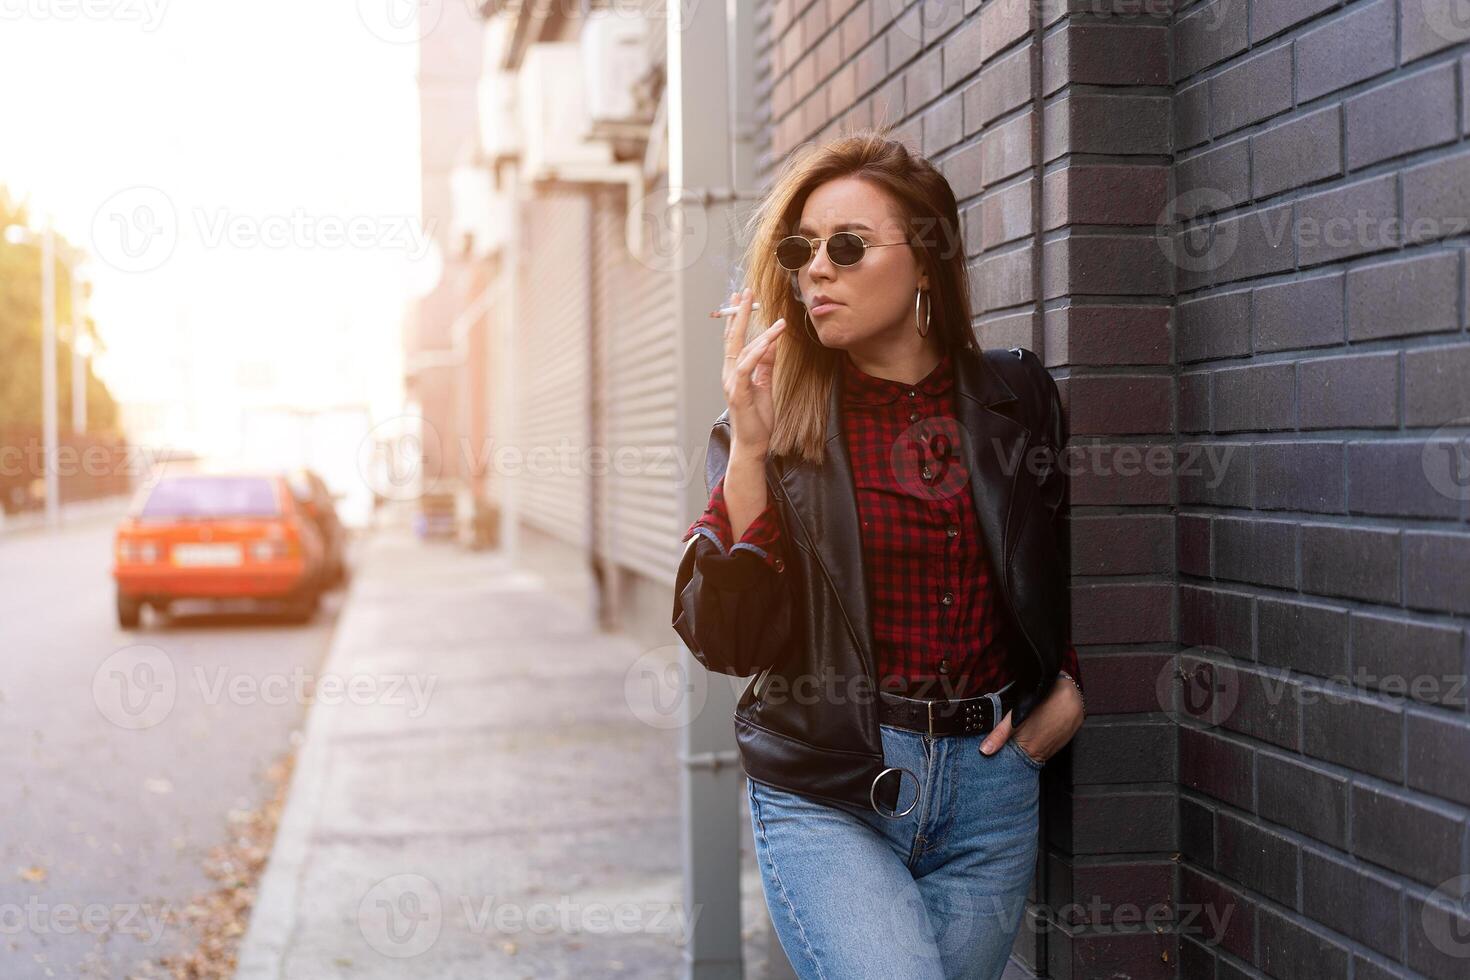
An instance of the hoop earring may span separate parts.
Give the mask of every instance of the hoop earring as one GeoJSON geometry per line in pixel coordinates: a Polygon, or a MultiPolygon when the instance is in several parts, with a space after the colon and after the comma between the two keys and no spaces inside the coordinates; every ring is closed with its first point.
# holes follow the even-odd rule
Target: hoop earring
{"type": "Polygon", "coordinates": [[[932,315],[932,298],[926,306],[924,325],[921,329],[918,324],[918,314],[921,297],[925,291],[921,288],[916,290],[915,311],[915,318],[916,330],[921,337],[927,337],[930,327],[930,319],[932,315]]]}

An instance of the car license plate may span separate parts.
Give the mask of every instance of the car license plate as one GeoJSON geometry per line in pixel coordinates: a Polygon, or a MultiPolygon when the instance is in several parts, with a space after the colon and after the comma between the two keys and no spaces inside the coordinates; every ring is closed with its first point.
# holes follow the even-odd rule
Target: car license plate
{"type": "Polygon", "coordinates": [[[180,543],[172,546],[171,555],[173,564],[183,566],[237,566],[242,564],[243,558],[241,545],[237,543],[180,543]]]}

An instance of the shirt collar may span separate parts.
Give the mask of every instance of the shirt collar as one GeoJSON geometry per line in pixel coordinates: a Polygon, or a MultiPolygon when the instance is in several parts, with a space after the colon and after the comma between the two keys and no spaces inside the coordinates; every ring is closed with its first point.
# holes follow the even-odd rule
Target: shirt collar
{"type": "Polygon", "coordinates": [[[923,379],[912,385],[900,381],[873,376],[859,369],[845,352],[841,359],[843,366],[843,397],[846,402],[855,404],[878,405],[889,404],[906,395],[909,390],[915,390],[925,395],[936,396],[949,389],[953,382],[953,364],[950,352],[946,349],[942,353],[940,361],[923,379]]]}

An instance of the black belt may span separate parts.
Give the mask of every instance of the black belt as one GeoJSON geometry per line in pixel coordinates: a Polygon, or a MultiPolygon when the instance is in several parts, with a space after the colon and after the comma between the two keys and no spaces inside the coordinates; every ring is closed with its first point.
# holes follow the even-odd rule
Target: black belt
{"type": "Polygon", "coordinates": [[[1019,699],[1020,692],[1013,681],[996,691],[965,699],[917,699],[879,690],[878,717],[880,723],[931,736],[964,735],[990,732],[1019,699]]]}

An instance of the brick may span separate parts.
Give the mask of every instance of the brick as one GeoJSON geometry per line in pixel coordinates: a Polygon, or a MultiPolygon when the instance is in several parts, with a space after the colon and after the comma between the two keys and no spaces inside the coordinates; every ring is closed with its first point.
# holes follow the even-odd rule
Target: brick
{"type": "Polygon", "coordinates": [[[1295,42],[1297,65],[1297,98],[1303,103],[1391,69],[1395,61],[1395,25],[1394,0],[1375,0],[1371,3],[1356,5],[1347,12],[1300,36],[1295,42]]]}
{"type": "MultiPolygon", "coordinates": [[[[1178,424],[1181,432],[1204,432],[1211,430],[1210,405],[1210,372],[1193,372],[1179,374],[1178,413],[1178,424]]],[[[1185,483],[1181,479],[1181,493],[1184,493],[1185,483]]],[[[1198,496],[1190,499],[1198,500],[1198,496]]]]}
{"type": "Polygon", "coordinates": [[[957,200],[964,201],[980,193],[984,186],[982,146],[977,140],[959,148],[939,162],[938,167],[949,183],[957,200]]]}
{"type": "Polygon", "coordinates": [[[1399,531],[1336,525],[1302,525],[1301,530],[1302,590],[1316,594],[1397,603],[1399,594],[1398,574],[1400,553],[1399,531]]]}
{"type": "Polygon", "coordinates": [[[1170,363],[1169,308],[1164,306],[1131,305],[1127,306],[1096,305],[1076,303],[1074,298],[1074,305],[1047,310],[1045,316],[1045,341],[1044,358],[1048,367],[1063,365],[1161,365],[1170,363]]]}
{"type": "Polygon", "coordinates": [[[1289,109],[1292,103],[1292,54],[1290,45],[1282,45],[1246,58],[1210,79],[1211,133],[1219,136],[1289,109]]]}
{"type": "Polygon", "coordinates": [[[966,135],[974,133],[993,120],[1029,102],[1031,98],[1030,49],[1027,45],[983,68],[977,80],[965,88],[966,135]]]}
{"type": "Polygon", "coordinates": [[[1053,171],[1045,176],[1043,196],[1043,228],[1048,230],[1068,224],[1152,226],[1165,208],[1168,191],[1168,167],[1159,166],[1076,165],[1053,171]]]}
{"type": "MultiPolygon", "coordinates": [[[[1405,908],[1407,948],[1404,962],[1418,973],[1440,980],[1461,980],[1464,974],[1465,958],[1462,944],[1446,944],[1445,937],[1463,937],[1470,933],[1470,917],[1461,901],[1451,904],[1445,902],[1443,897],[1433,903],[1410,893],[1405,894],[1405,908]]],[[[1365,976],[1360,969],[1355,976],[1361,980],[1365,976]]]]}
{"type": "Polygon", "coordinates": [[[1332,274],[1256,288],[1253,293],[1253,349],[1258,352],[1308,348],[1340,344],[1345,340],[1345,322],[1342,274],[1332,274]]]}
{"type": "Polygon", "coordinates": [[[1077,506],[1172,504],[1173,498],[1173,480],[1165,473],[1152,472],[1140,463],[1158,449],[1166,452],[1172,448],[1161,444],[1131,442],[1126,444],[1099,443],[1097,451],[1138,462],[1138,467],[1131,472],[1119,472],[1116,466],[1103,473],[1084,466],[1081,473],[1074,472],[1070,478],[1071,504],[1077,506]]]}
{"type": "Polygon", "coordinates": [[[1377,700],[1347,695],[1349,689],[1339,683],[1323,690],[1303,692],[1302,721],[1304,736],[1302,751],[1307,755],[1396,782],[1402,778],[1401,746],[1403,734],[1403,711],[1377,700]]]}
{"type": "Polygon", "coordinates": [[[1107,435],[1141,433],[1159,433],[1172,431],[1172,406],[1173,382],[1171,377],[1160,375],[1108,375],[1074,376],[1069,382],[1071,389],[1071,407],[1068,417],[1069,433],[1076,435],[1107,435]]]}
{"type": "Polygon", "coordinates": [[[1339,848],[1347,846],[1348,779],[1303,761],[1261,751],[1257,756],[1257,784],[1258,810],[1261,817],[1339,848]]]}
{"type": "Polygon", "coordinates": [[[1434,888],[1459,873],[1463,824],[1458,818],[1415,801],[1399,792],[1357,784],[1351,788],[1350,808],[1351,848],[1355,855],[1434,888]]]}
{"type": "Polygon", "coordinates": [[[987,61],[1009,46],[1027,36],[1030,30],[1031,4],[1026,0],[992,0],[981,9],[979,18],[982,32],[982,58],[987,61]]]}
{"type": "Polygon", "coordinates": [[[884,32],[887,48],[887,62],[889,71],[894,71],[918,55],[922,46],[921,8],[916,6],[897,19],[884,32]]]}
{"type": "Polygon", "coordinates": [[[1189,86],[1178,89],[1173,99],[1173,128],[1176,150],[1184,150],[1204,142],[1209,136],[1209,122],[1208,79],[1189,86]]]}
{"type": "Polygon", "coordinates": [[[1073,573],[1087,575],[1174,574],[1175,522],[1165,515],[1134,514],[1071,518],[1070,541],[1073,573]]]}
{"type": "Polygon", "coordinates": [[[1072,752],[1072,767],[1077,776],[1076,784],[1104,784],[1152,782],[1172,782],[1176,779],[1174,746],[1175,736],[1172,725],[1155,723],[1138,722],[1112,724],[1080,730],[1069,747],[1072,752]]]}
{"type": "Polygon", "coordinates": [[[1398,425],[1397,395],[1399,371],[1397,353],[1363,354],[1305,360],[1298,363],[1300,427],[1304,429],[1393,427],[1398,425]]]}
{"type": "Polygon", "coordinates": [[[1174,633],[1171,608],[1173,590],[1171,586],[1159,583],[1078,586],[1072,589],[1073,625],[1076,636],[1088,636],[1090,643],[1133,643],[1172,640],[1174,633]]]}
{"type": "Polygon", "coordinates": [[[1452,2],[1407,2],[1400,5],[1400,58],[1405,64],[1453,45],[1470,41],[1470,22],[1462,16],[1457,16],[1457,9],[1452,2]]]}
{"type": "MultiPolygon", "coordinates": [[[[1216,877],[1195,868],[1181,867],[1180,890],[1182,920],[1181,928],[1193,933],[1208,946],[1216,947],[1248,960],[1254,957],[1255,903],[1243,893],[1216,877]]],[[[1213,980],[1212,972],[1207,975],[1213,980]]]]}
{"type": "Polygon", "coordinates": [[[1470,152],[1460,152],[1453,155],[1404,170],[1401,175],[1403,195],[1403,219],[1408,240],[1418,242],[1461,235],[1470,229],[1470,152]]]}
{"type": "Polygon", "coordinates": [[[1290,364],[1274,363],[1219,370],[1213,374],[1213,430],[1219,432],[1250,430],[1267,431],[1293,427],[1295,420],[1294,370],[1290,364]]]}
{"type": "MultiPolygon", "coordinates": [[[[1202,515],[1181,515],[1178,520],[1176,552],[1176,563],[1180,574],[1208,577],[1210,573],[1210,518],[1202,515]]],[[[1186,503],[1181,494],[1181,503],[1186,503]]],[[[1189,499],[1188,504],[1197,502],[1189,499]]]]}
{"type": "Polygon", "coordinates": [[[1044,247],[1044,297],[1049,298],[1072,294],[1099,295],[1167,295],[1170,291],[1170,277],[1164,254],[1152,237],[1136,235],[1073,235],[1047,242],[1044,247]]]}
{"type": "Polygon", "coordinates": [[[1459,497],[1444,493],[1439,487],[1452,485],[1451,460],[1458,459],[1460,448],[1458,440],[1442,440],[1431,443],[1427,441],[1367,441],[1350,443],[1348,447],[1348,508],[1350,512],[1389,516],[1458,519],[1460,507],[1459,497]],[[1431,471],[1446,482],[1437,485],[1429,479],[1431,471]]]}
{"type": "MultiPolygon", "coordinates": [[[[1462,719],[1453,720],[1411,712],[1407,718],[1407,768],[1406,783],[1411,787],[1462,804],[1470,804],[1470,779],[1466,779],[1465,760],[1470,757],[1470,726],[1462,719]]],[[[1448,686],[1445,676],[1436,679],[1441,689],[1448,686]]],[[[1463,684],[1463,673],[1454,683],[1463,684]]]]}
{"type": "MultiPolygon", "coordinates": [[[[1297,847],[1285,836],[1255,825],[1231,813],[1222,812],[1217,815],[1217,833],[1218,869],[1236,882],[1278,902],[1295,904],[1297,889],[1297,847]]],[[[1306,974],[1278,973],[1277,976],[1302,976],[1306,974]]]]}
{"type": "Polygon", "coordinates": [[[1254,621],[1254,600],[1248,594],[1220,589],[1209,589],[1181,586],[1179,599],[1180,609],[1180,642],[1192,646],[1207,647],[1235,659],[1248,660],[1252,656],[1254,621]]]}
{"type": "Polygon", "coordinates": [[[1253,752],[1240,742],[1222,737],[1209,731],[1188,727],[1179,727],[1178,732],[1179,784],[1243,809],[1251,809],[1253,752]]]}
{"type": "Polygon", "coordinates": [[[1116,792],[1073,797],[1072,853],[1105,855],[1169,850],[1175,837],[1174,823],[1177,815],[1172,794],[1143,792],[1116,792]]]}
{"type": "MultiPolygon", "coordinates": [[[[1355,682],[1371,689],[1382,689],[1394,694],[1462,710],[1470,699],[1464,687],[1464,633],[1461,629],[1391,616],[1358,612],[1351,616],[1350,639],[1355,682]]],[[[1414,770],[1413,718],[1411,714],[1409,759],[1411,778],[1414,770]]],[[[1463,769],[1457,768],[1444,774],[1463,785],[1463,769]]]]}
{"type": "Polygon", "coordinates": [[[1470,613],[1470,535],[1430,532],[1413,532],[1405,531],[1403,545],[1404,605],[1413,608],[1459,613],[1470,613]]]}
{"type": "Polygon", "coordinates": [[[1164,86],[1169,85],[1167,31],[1165,27],[1146,27],[1133,24],[1104,24],[1073,21],[1061,31],[1048,35],[1043,46],[1043,93],[1049,96],[1068,84],[1123,86],[1136,85],[1164,86]]]}
{"type": "Polygon", "coordinates": [[[1224,686],[1224,690],[1233,697],[1233,703],[1218,716],[1218,723],[1226,730],[1294,751],[1300,747],[1300,703],[1295,695],[1299,684],[1276,677],[1270,677],[1251,670],[1220,668],[1216,674],[1224,686]]]}
{"type": "Polygon", "coordinates": [[[1250,158],[1249,141],[1244,138],[1216,146],[1176,163],[1175,174],[1177,196],[1170,216],[1185,220],[1241,203],[1250,198],[1250,158]]]}
{"type": "Polygon", "coordinates": [[[1470,343],[1407,351],[1404,355],[1404,383],[1405,425],[1417,427],[1443,425],[1470,416],[1470,386],[1464,382],[1470,375],[1470,343]]]}
{"type": "Polygon", "coordinates": [[[1455,116],[1457,89],[1454,65],[1445,65],[1391,81],[1346,101],[1344,107],[1348,166],[1353,169],[1383,160],[1452,141],[1458,137],[1458,125],[1455,116]]]}
{"type": "MultiPolygon", "coordinates": [[[[1276,912],[1263,906],[1259,911],[1258,923],[1261,967],[1269,977],[1347,977],[1349,954],[1344,947],[1276,912]]],[[[1282,901],[1289,905],[1294,904],[1294,897],[1282,901]]]]}
{"type": "Polygon", "coordinates": [[[998,125],[988,128],[981,137],[982,172],[985,185],[990,186],[1024,171],[1032,165],[1032,113],[1028,112],[998,125]]]}
{"type": "Polygon", "coordinates": [[[1256,197],[1264,197],[1342,174],[1340,109],[1333,106],[1285,122],[1251,137],[1250,144],[1253,163],[1252,192],[1256,197]]]}
{"type": "Polygon", "coordinates": [[[980,23],[978,19],[970,19],[943,43],[943,84],[946,89],[952,87],[979,69],[983,62],[980,39],[980,23]]]}
{"type": "Polygon", "coordinates": [[[1175,79],[1182,79],[1191,76],[1244,50],[1247,46],[1247,5],[1230,0],[1216,0],[1210,3],[1198,4],[1179,17],[1174,24],[1175,64],[1175,79]]]}
{"type": "Polygon", "coordinates": [[[1219,578],[1268,586],[1296,588],[1296,573],[1295,542],[1297,526],[1294,522],[1244,517],[1222,517],[1215,518],[1213,524],[1215,576],[1219,578]]]}
{"type": "MultiPolygon", "coordinates": [[[[1180,835],[1180,852],[1190,861],[1204,865],[1212,865],[1214,860],[1214,810],[1208,806],[1188,797],[1181,797],[1179,821],[1180,835]]],[[[1184,902],[1189,903],[1190,888],[1182,887],[1184,902]]],[[[1191,869],[1184,873],[1189,877],[1198,878],[1198,873],[1191,869]]],[[[1185,881],[1182,875],[1181,884],[1185,881]]]]}
{"type": "Polygon", "coordinates": [[[1238,442],[1217,442],[1206,444],[1184,444],[1180,446],[1180,456],[1177,466],[1180,502],[1221,507],[1248,507],[1252,506],[1250,451],[1248,445],[1238,442]]]}
{"type": "Polygon", "coordinates": [[[1348,614],[1346,610],[1324,604],[1270,599],[1262,597],[1257,600],[1257,637],[1255,657],[1262,664],[1291,669],[1321,677],[1342,677],[1348,673],[1348,614]]]}
{"type": "Polygon", "coordinates": [[[1221,284],[1290,270],[1295,263],[1291,229],[1291,205],[1282,205],[1219,221],[1214,230],[1217,245],[1204,264],[1204,272],[1213,283],[1221,284]]]}
{"type": "Polygon", "coordinates": [[[1343,446],[1339,443],[1316,442],[1260,443],[1253,446],[1254,502],[1256,507],[1265,510],[1292,510],[1322,513],[1340,513],[1344,511],[1343,446]]]}
{"type": "Polygon", "coordinates": [[[1182,303],[1178,307],[1177,322],[1178,356],[1181,363],[1249,354],[1250,340],[1250,290],[1236,290],[1182,303]]]}
{"type": "Polygon", "coordinates": [[[1045,160],[1050,161],[1069,153],[1089,153],[1113,155],[1166,155],[1171,152],[1170,133],[1170,101],[1167,97],[1085,93],[1058,100],[1047,107],[1044,128],[1045,160]]]}
{"type": "Polygon", "coordinates": [[[1030,235],[1032,230],[1031,201],[1034,180],[1028,179],[989,192],[982,198],[980,208],[981,234],[982,247],[987,250],[1030,235]]]}
{"type": "Polygon", "coordinates": [[[1392,958],[1400,957],[1401,918],[1398,886],[1384,877],[1368,873],[1322,854],[1307,850],[1303,854],[1303,912],[1312,918],[1392,958]]]}
{"type": "Polygon", "coordinates": [[[938,97],[944,88],[942,70],[942,50],[936,49],[925,54],[907,68],[904,73],[905,109],[907,114],[915,113],[938,97]]]}
{"type": "Polygon", "coordinates": [[[925,156],[933,156],[959,142],[963,137],[962,112],[962,97],[956,94],[937,103],[923,116],[923,127],[925,152],[925,156]]]}
{"type": "Polygon", "coordinates": [[[1028,245],[988,256],[977,265],[979,310],[990,311],[1010,307],[1033,301],[1032,276],[1031,272],[1033,251],[1028,245]]]}
{"type": "Polygon", "coordinates": [[[1457,330],[1459,324],[1460,252],[1435,252],[1412,258],[1358,267],[1347,272],[1348,339],[1356,341],[1457,330]]]}
{"type": "Polygon", "coordinates": [[[1253,0],[1251,14],[1251,43],[1257,44],[1287,29],[1336,5],[1339,0],[1253,0]]]}
{"type": "Polygon", "coordinates": [[[1400,244],[1394,175],[1388,174],[1303,198],[1298,202],[1295,229],[1302,267],[1395,247],[1400,244]]]}

